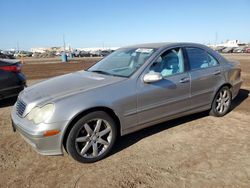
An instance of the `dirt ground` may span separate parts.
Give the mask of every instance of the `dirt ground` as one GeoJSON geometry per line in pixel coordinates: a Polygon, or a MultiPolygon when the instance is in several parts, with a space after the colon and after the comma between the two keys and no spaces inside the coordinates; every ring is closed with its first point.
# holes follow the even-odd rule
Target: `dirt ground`
{"type": "MultiPolygon", "coordinates": [[[[140,188],[151,187],[250,187],[250,100],[249,96],[250,84],[250,56],[242,55],[227,56],[227,58],[241,61],[244,83],[237,98],[233,101],[233,108],[231,112],[222,118],[209,117],[206,113],[201,113],[166,122],[120,138],[115,147],[111,155],[103,160],[92,164],[81,164],[73,160],[66,154],[63,156],[43,156],[36,153],[21,137],[18,133],[13,133],[11,127],[10,111],[14,100],[6,100],[0,102],[0,187],[109,187],[140,188]]],[[[45,64],[36,64],[28,63],[24,65],[23,70],[29,79],[28,84],[30,85],[38,81],[33,79],[41,79],[78,70],[90,66],[95,60],[91,62],[81,61],[77,63],[59,64],[61,63],[45,64]]]]}
{"type": "Polygon", "coordinates": [[[88,68],[99,60],[101,59],[99,58],[76,58],[66,63],[60,63],[60,59],[56,58],[42,59],[38,59],[30,58],[25,60],[23,66],[22,65],[22,70],[27,77],[28,80],[41,79],[45,79],[51,77],[69,73],[75,71],[86,69],[88,68]]]}

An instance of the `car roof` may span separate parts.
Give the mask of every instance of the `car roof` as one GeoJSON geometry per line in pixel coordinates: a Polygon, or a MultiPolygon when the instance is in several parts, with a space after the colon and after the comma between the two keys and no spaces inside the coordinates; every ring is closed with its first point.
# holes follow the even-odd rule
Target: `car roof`
{"type": "Polygon", "coordinates": [[[162,42],[160,43],[148,43],[133,45],[122,47],[125,48],[156,48],[156,49],[168,47],[179,45],[181,46],[182,45],[186,45],[196,47],[201,47],[205,48],[204,47],[208,48],[207,46],[200,44],[196,43],[182,42],[162,42]]]}
{"type": "Polygon", "coordinates": [[[5,63],[14,64],[22,62],[21,61],[17,59],[4,59],[0,58],[0,63],[5,63]]]}

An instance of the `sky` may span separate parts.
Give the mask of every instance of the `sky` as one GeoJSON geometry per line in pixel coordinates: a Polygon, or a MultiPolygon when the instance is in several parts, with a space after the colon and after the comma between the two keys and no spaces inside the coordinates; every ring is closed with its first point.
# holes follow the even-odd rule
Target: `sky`
{"type": "Polygon", "coordinates": [[[180,1],[160,0],[54,0],[0,0],[0,49],[8,49],[13,48],[28,49],[36,47],[40,47],[63,46],[63,37],[64,35],[66,44],[73,48],[86,47],[118,47],[133,44],[153,42],[196,42],[205,44],[212,43],[219,43],[226,40],[238,39],[243,42],[250,42],[250,0],[184,0],[180,1]]]}

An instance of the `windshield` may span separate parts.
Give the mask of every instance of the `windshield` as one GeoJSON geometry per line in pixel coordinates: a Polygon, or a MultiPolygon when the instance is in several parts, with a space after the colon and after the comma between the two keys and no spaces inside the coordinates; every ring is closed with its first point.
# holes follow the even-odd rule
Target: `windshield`
{"type": "Polygon", "coordinates": [[[88,71],[95,72],[102,74],[112,75],[115,76],[128,77],[138,70],[153,53],[156,49],[148,48],[131,48],[129,49],[121,49],[114,52],[105,58],[100,61],[90,68],[89,67],[88,71]]]}

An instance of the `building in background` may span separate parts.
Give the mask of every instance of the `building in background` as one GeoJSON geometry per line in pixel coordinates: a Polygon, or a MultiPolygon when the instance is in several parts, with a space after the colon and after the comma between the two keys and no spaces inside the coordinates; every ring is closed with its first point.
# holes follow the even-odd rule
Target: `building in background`
{"type": "Polygon", "coordinates": [[[243,43],[238,40],[227,40],[225,43],[217,44],[208,45],[208,46],[213,48],[220,47],[239,47],[248,45],[245,43],[243,43]]]}

